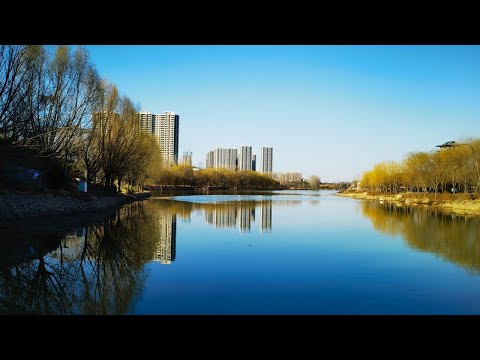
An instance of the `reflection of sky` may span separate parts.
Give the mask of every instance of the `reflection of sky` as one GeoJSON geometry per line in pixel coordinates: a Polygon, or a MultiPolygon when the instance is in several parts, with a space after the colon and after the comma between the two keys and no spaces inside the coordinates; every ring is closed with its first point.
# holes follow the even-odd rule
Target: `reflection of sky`
{"type": "MultiPolygon", "coordinates": [[[[480,277],[461,262],[472,264],[480,254],[480,238],[470,236],[480,233],[480,220],[432,218],[428,212],[413,209],[412,215],[395,213],[363,201],[340,197],[321,191],[314,202],[309,194],[275,195],[265,201],[236,202],[215,204],[174,202],[170,200],[149,200],[135,204],[140,211],[109,230],[108,242],[91,239],[93,248],[107,250],[97,264],[94,258],[87,257],[83,265],[90,290],[97,284],[109,290],[104,294],[118,300],[120,293],[113,295],[113,280],[126,280],[123,295],[138,286],[139,295],[132,297],[131,313],[138,314],[432,314],[480,314],[480,277]],[[238,219],[224,221],[235,226],[214,227],[206,219],[206,212],[227,210],[240,216],[245,209],[251,222],[250,231],[240,231],[238,219]],[[143,248],[152,239],[174,249],[169,267],[153,260],[155,246],[143,248]],[[105,261],[114,266],[115,275],[108,270],[97,283],[96,272],[105,261]],[[176,221],[180,215],[190,217],[190,222],[176,221]],[[265,210],[265,221],[262,216],[262,205],[265,210]],[[255,208],[255,222],[251,210],[255,208]],[[144,209],[146,217],[140,216],[144,209]]],[[[76,296],[75,307],[82,304],[84,286],[78,261],[80,250],[85,246],[85,234],[80,230],[66,235],[61,241],[64,263],[59,262],[59,249],[51,251],[45,258],[49,270],[58,277],[61,287],[76,296]]],[[[97,225],[97,230],[102,234],[102,225],[97,225]]]]}
{"type": "Polygon", "coordinates": [[[317,191],[303,191],[303,194],[293,191],[289,191],[285,193],[275,191],[271,194],[259,195],[197,195],[175,196],[171,198],[178,201],[185,201],[197,203],[216,203],[240,201],[260,201],[264,200],[281,201],[318,201],[328,195],[322,194],[317,191]]]}
{"type": "Polygon", "coordinates": [[[208,225],[202,213],[192,214],[191,223],[178,225],[177,240],[177,261],[168,269],[151,263],[147,265],[151,273],[142,298],[135,309],[134,313],[195,314],[397,314],[480,313],[480,284],[477,277],[471,276],[460,266],[443,260],[435,254],[413,250],[398,235],[393,237],[375,231],[370,221],[361,215],[357,207],[360,201],[334,196],[323,196],[316,205],[306,201],[297,206],[284,206],[272,201],[272,233],[263,233],[256,227],[249,233],[241,233],[234,229],[216,229],[208,225]]]}

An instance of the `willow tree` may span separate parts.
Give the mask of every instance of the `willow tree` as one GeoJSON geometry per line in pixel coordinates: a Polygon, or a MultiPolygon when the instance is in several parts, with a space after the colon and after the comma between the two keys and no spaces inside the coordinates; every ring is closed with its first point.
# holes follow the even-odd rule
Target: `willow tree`
{"type": "Polygon", "coordinates": [[[479,191],[480,187],[480,139],[470,139],[465,143],[465,148],[467,163],[466,165],[470,171],[470,177],[472,185],[474,185],[476,191],[479,191]]]}
{"type": "Polygon", "coordinates": [[[430,153],[425,152],[410,153],[404,162],[407,175],[406,177],[410,180],[410,185],[420,190],[426,191],[428,184],[429,170],[429,163],[430,153]]]}
{"type": "Polygon", "coordinates": [[[28,48],[29,65],[27,80],[27,98],[29,114],[29,130],[26,135],[25,139],[28,143],[37,147],[41,152],[50,153],[66,161],[77,138],[81,135],[82,130],[87,124],[90,118],[92,110],[100,93],[100,80],[94,65],[90,62],[88,54],[84,48],[78,46],[74,51],[68,46],[49,47],[41,46],[28,48]]]}
{"type": "Polygon", "coordinates": [[[99,141],[100,139],[98,132],[91,129],[85,129],[83,133],[78,142],[78,150],[80,166],[82,167],[87,182],[93,182],[97,176],[101,168],[101,162],[99,141]]]}
{"type": "Polygon", "coordinates": [[[27,120],[27,108],[25,100],[28,91],[27,80],[29,63],[28,50],[27,46],[17,45],[0,45],[0,138],[6,139],[10,142],[17,140],[22,132],[27,120]]]}
{"type": "Polygon", "coordinates": [[[134,148],[129,155],[129,159],[125,160],[126,167],[125,172],[125,178],[127,182],[127,190],[136,186],[142,189],[146,180],[151,179],[157,174],[162,164],[162,160],[160,148],[157,142],[151,134],[141,131],[136,122],[134,121],[129,128],[133,133],[129,134],[133,137],[134,148]]]}
{"type": "Polygon", "coordinates": [[[102,92],[92,119],[92,134],[95,147],[98,151],[99,166],[102,171],[105,185],[113,185],[116,179],[120,188],[123,180],[126,180],[129,187],[142,183],[152,168],[152,163],[159,161],[160,149],[151,135],[142,131],[140,122],[136,114],[138,110],[128,97],[119,95],[117,86],[104,81],[102,85],[102,92]]]}

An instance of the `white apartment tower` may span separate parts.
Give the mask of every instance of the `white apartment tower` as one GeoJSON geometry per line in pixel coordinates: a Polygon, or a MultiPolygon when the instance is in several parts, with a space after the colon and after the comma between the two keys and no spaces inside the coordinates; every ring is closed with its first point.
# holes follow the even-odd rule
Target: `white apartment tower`
{"type": "Polygon", "coordinates": [[[151,133],[153,132],[153,114],[142,110],[138,113],[137,114],[137,118],[139,119],[141,131],[151,133]]]}
{"type": "Polygon", "coordinates": [[[176,115],[172,112],[166,112],[163,114],[153,115],[152,124],[153,133],[160,145],[161,152],[164,162],[174,165],[178,164],[179,127],[179,115],[176,115]]]}
{"type": "Polygon", "coordinates": [[[214,150],[212,150],[208,152],[206,158],[206,168],[213,168],[214,166],[214,150]]]}
{"type": "Polygon", "coordinates": [[[220,168],[224,168],[230,170],[235,171],[237,166],[237,149],[223,148],[217,148],[212,150],[207,153],[206,164],[206,168],[213,168],[217,169],[220,168]]]}
{"type": "Polygon", "coordinates": [[[236,170],[237,153],[237,149],[228,149],[218,148],[214,150],[214,168],[223,168],[234,171],[236,170]]]}
{"type": "Polygon", "coordinates": [[[262,147],[262,173],[269,174],[273,173],[272,172],[273,151],[273,147],[262,147]]]}
{"type": "Polygon", "coordinates": [[[252,170],[252,147],[250,146],[241,146],[240,148],[238,160],[238,169],[241,170],[252,170]]]}

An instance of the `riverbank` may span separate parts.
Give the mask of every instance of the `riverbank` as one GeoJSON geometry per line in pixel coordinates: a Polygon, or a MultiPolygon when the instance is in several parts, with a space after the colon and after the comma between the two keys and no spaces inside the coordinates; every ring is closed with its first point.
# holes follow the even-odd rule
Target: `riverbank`
{"type": "Polygon", "coordinates": [[[150,196],[150,193],[142,193],[130,195],[121,194],[101,195],[97,195],[85,193],[73,193],[65,191],[60,191],[44,193],[22,192],[8,192],[0,194],[0,224],[16,219],[34,216],[69,214],[80,212],[93,211],[98,211],[122,206],[130,202],[144,199],[150,196]]]}
{"type": "Polygon", "coordinates": [[[450,213],[461,215],[480,216],[480,199],[469,200],[469,194],[437,194],[437,197],[430,193],[405,193],[388,195],[390,194],[372,194],[365,191],[357,190],[346,190],[348,191],[338,192],[337,195],[359,199],[386,201],[400,203],[407,205],[431,206],[450,213]]]}

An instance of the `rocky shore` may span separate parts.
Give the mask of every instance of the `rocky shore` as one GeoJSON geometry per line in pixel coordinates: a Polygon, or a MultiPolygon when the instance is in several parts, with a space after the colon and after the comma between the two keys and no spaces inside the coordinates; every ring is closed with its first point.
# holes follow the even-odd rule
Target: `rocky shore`
{"type": "Polygon", "coordinates": [[[406,205],[433,206],[446,212],[461,215],[480,216],[480,199],[471,200],[467,200],[459,198],[455,199],[442,199],[441,197],[436,199],[433,194],[423,193],[405,193],[393,195],[383,194],[368,194],[366,191],[350,191],[338,192],[337,195],[359,199],[385,201],[403,203],[406,205]]]}
{"type": "Polygon", "coordinates": [[[96,196],[92,195],[79,193],[77,194],[65,192],[49,193],[6,193],[0,194],[0,223],[15,219],[33,216],[47,215],[68,214],[79,212],[92,211],[97,211],[121,206],[130,202],[148,197],[147,194],[130,195],[118,194],[96,196]]]}

